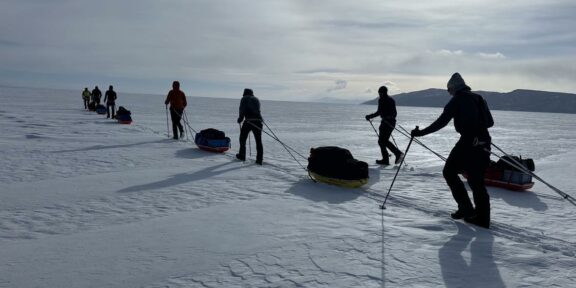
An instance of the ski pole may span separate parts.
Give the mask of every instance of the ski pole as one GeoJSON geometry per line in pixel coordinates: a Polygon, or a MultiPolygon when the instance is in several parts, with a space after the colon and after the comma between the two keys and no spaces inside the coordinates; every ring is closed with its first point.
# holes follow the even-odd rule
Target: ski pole
{"type": "Polygon", "coordinates": [[[165,108],[166,106],[166,116],[167,132],[168,138],[170,138],[169,120],[168,115],[168,107],[166,104],[165,108]]]}
{"type": "Polygon", "coordinates": [[[398,145],[395,140],[394,136],[391,134],[390,136],[395,146],[398,147],[398,145]]]}
{"type": "Polygon", "coordinates": [[[368,120],[374,131],[379,138],[379,134],[372,122],[371,118],[370,120],[368,120]]]}
{"type": "MultiPolygon", "coordinates": [[[[251,140],[250,133],[248,133],[248,140],[249,152],[249,156],[252,157],[252,153],[250,152],[252,152],[251,147],[251,140]]],[[[248,122],[250,123],[249,120],[248,122]]]]}
{"type": "MultiPolygon", "coordinates": [[[[184,120],[184,122],[188,128],[192,130],[195,134],[199,134],[198,133],[194,128],[192,128],[188,121],[183,118],[183,114],[185,117],[186,115],[185,113],[181,114],[180,114],[176,111],[174,111],[180,118],[184,120]]],[[[187,120],[187,117],[186,118],[187,120]]]]}
{"type": "MultiPolygon", "coordinates": [[[[370,118],[369,120],[370,124],[378,137],[379,139],[379,134],[372,122],[370,118]]],[[[390,136],[395,146],[398,147],[398,145],[395,140],[392,134],[390,134],[390,136]]],[[[389,126],[394,129],[396,130],[396,128],[394,127],[386,121],[385,120],[381,120],[384,122],[389,126]]]]}
{"type": "MultiPolygon", "coordinates": [[[[414,136],[411,136],[410,140],[404,154],[404,156],[400,163],[398,168],[392,181],[388,191],[382,205],[381,204],[380,209],[386,209],[385,206],[386,203],[389,195],[391,191],[396,179],[402,165],[403,164],[408,152],[414,138],[414,136]]],[[[416,126],[416,129],[418,129],[418,126],[416,126]]]]}
{"type": "Polygon", "coordinates": [[[185,109],[183,112],[183,122],[185,123],[184,128],[184,129],[186,132],[186,141],[190,141],[189,133],[190,135],[192,131],[189,131],[191,130],[187,127],[189,126],[187,114],[185,109]]]}
{"type": "MultiPolygon", "coordinates": [[[[424,144],[419,140],[418,139],[414,139],[415,142],[424,148],[428,150],[445,162],[446,162],[447,158],[441,155],[430,148],[424,144]]],[[[395,129],[403,135],[409,138],[411,138],[410,133],[409,131],[400,125],[398,125],[403,131],[400,130],[396,128],[395,129]]]]}
{"type": "MultiPolygon", "coordinates": [[[[241,138],[242,132],[242,128],[241,123],[238,123],[239,127],[240,135],[241,138]]],[[[245,160],[242,161],[245,162],[245,160]]]]}
{"type": "MultiPolygon", "coordinates": [[[[392,125],[385,120],[383,120],[385,119],[381,120],[394,130],[398,130],[395,128],[396,127],[392,125]]],[[[393,142],[396,147],[398,147],[398,146],[392,134],[390,134],[390,138],[391,137],[393,142]]],[[[376,130],[373,125],[373,128],[376,132],[376,130]]],[[[377,134],[378,136],[378,133],[377,134]]]]}

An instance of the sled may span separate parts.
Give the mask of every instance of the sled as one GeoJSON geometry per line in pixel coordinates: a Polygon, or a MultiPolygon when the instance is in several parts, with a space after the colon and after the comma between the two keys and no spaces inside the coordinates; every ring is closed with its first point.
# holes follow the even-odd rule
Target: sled
{"type": "Polygon", "coordinates": [[[225,136],[224,132],[211,128],[200,131],[200,133],[196,133],[194,141],[198,148],[205,151],[216,153],[223,153],[230,149],[231,145],[231,141],[230,138],[225,136]]]}
{"type": "Polygon", "coordinates": [[[356,160],[348,150],[343,148],[332,146],[321,147],[312,148],[308,160],[308,172],[311,178],[319,182],[349,188],[357,188],[368,183],[368,163],[356,160]]]}
{"type": "Polygon", "coordinates": [[[130,124],[132,123],[132,119],[130,115],[116,115],[115,118],[119,124],[130,124]]]}
{"type": "Polygon", "coordinates": [[[97,114],[107,114],[107,109],[104,105],[100,104],[96,106],[95,110],[97,114]]]}
{"type": "Polygon", "coordinates": [[[357,188],[367,184],[369,179],[367,178],[351,180],[341,179],[328,177],[320,175],[311,171],[308,171],[309,175],[315,180],[319,182],[322,182],[327,184],[334,185],[346,188],[357,188]]]}
{"type": "Polygon", "coordinates": [[[132,122],[132,120],[118,120],[120,119],[117,120],[119,124],[131,124],[132,122]]]}
{"type": "Polygon", "coordinates": [[[120,106],[116,114],[115,119],[121,124],[130,124],[132,123],[131,112],[123,107],[121,106],[120,106]]]}
{"type": "Polygon", "coordinates": [[[514,191],[521,191],[519,192],[525,191],[532,188],[534,186],[534,182],[524,183],[525,184],[520,184],[509,182],[493,179],[485,179],[485,184],[489,186],[492,186],[506,189],[514,191]]]}
{"type": "MultiPolygon", "coordinates": [[[[511,166],[501,159],[497,162],[491,161],[491,162],[485,173],[485,185],[497,187],[515,191],[526,191],[534,186],[531,175],[523,172],[511,166]]],[[[511,156],[515,158],[515,162],[504,156],[503,158],[512,163],[519,162],[529,171],[534,171],[535,167],[534,163],[532,159],[523,159],[519,157],[511,156]]],[[[467,173],[461,174],[467,179],[467,173]]]]}

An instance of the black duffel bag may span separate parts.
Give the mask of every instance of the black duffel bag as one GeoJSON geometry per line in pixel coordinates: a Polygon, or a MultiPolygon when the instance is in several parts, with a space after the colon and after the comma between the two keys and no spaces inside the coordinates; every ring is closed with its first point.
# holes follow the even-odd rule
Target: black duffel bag
{"type": "Polygon", "coordinates": [[[310,151],[310,156],[308,159],[308,170],[322,176],[339,179],[350,180],[364,179],[368,178],[368,163],[354,159],[351,153],[346,149],[333,146],[322,147],[312,148],[310,151]]]}
{"type": "Polygon", "coordinates": [[[225,139],[226,137],[224,132],[213,128],[210,128],[200,131],[200,133],[205,139],[217,140],[218,139],[225,139]]]}

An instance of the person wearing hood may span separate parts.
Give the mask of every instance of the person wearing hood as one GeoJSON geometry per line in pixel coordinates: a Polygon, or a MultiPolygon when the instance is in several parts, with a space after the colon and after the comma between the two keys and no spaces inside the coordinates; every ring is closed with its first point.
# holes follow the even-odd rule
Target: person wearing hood
{"type": "Polygon", "coordinates": [[[117,98],[117,95],[115,91],[113,91],[113,87],[114,86],[110,85],[108,90],[106,91],[104,99],[104,102],[106,102],[107,114],[107,118],[113,117],[112,118],[113,120],[115,117],[115,102],[117,98]]]}
{"type": "Polygon", "coordinates": [[[252,89],[245,88],[243,94],[243,96],[240,102],[239,112],[239,116],[237,120],[239,124],[243,122],[241,126],[240,139],[239,138],[240,146],[239,152],[235,157],[240,160],[245,161],[246,147],[246,141],[249,136],[249,133],[252,132],[255,138],[257,155],[256,158],[256,164],[262,165],[263,161],[263,150],[262,139],[263,119],[260,110],[260,103],[257,97],[254,96],[252,89]]]}
{"type": "Polygon", "coordinates": [[[389,149],[395,156],[395,164],[399,164],[402,160],[403,154],[389,139],[393,131],[396,124],[396,119],[397,113],[395,101],[387,94],[388,90],[386,86],[381,86],[378,91],[379,96],[378,107],[376,112],[365,116],[365,119],[369,121],[373,118],[379,116],[381,117],[381,123],[379,127],[379,135],[378,143],[380,147],[382,158],[381,160],[376,160],[376,163],[382,165],[389,165],[389,155],[387,149],[389,149]]]}
{"type": "Polygon", "coordinates": [[[88,105],[90,101],[91,95],[91,94],[87,87],[83,90],[82,95],[82,97],[84,104],[85,109],[88,109],[88,105]]]}
{"type": "Polygon", "coordinates": [[[453,96],[447,104],[439,118],[427,127],[421,130],[417,128],[410,133],[414,137],[418,137],[433,133],[444,127],[453,119],[455,130],[460,134],[460,138],[450,153],[443,169],[443,175],[452,193],[453,197],[458,205],[458,209],[450,216],[455,219],[463,219],[467,222],[486,228],[490,227],[490,205],[489,198],[484,181],[484,175],[489,163],[491,139],[488,129],[494,125],[493,119],[485,100],[480,95],[473,93],[459,73],[454,73],[447,84],[448,92],[453,96]],[[468,183],[472,191],[475,207],[473,206],[463,182],[458,175],[463,172],[467,172],[468,183]]]}
{"type": "Polygon", "coordinates": [[[95,87],[92,91],[92,97],[93,103],[94,101],[96,105],[99,105],[100,103],[101,98],[102,94],[98,87],[99,86],[95,86],[95,87]]]}
{"type": "Polygon", "coordinates": [[[180,122],[185,109],[187,105],[187,101],[184,92],[180,90],[180,83],[177,81],[173,81],[172,86],[172,90],[170,90],[167,96],[165,101],[165,105],[170,104],[170,112],[172,124],[173,132],[173,139],[179,139],[178,132],[180,133],[180,138],[184,137],[183,136],[184,130],[183,126],[180,122]]]}

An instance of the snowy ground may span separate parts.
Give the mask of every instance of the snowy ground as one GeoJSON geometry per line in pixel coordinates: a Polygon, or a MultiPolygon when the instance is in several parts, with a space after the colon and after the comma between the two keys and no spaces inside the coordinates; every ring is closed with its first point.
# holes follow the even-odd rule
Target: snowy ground
{"type": "MultiPolygon", "coordinates": [[[[219,128],[233,139],[233,150],[221,156],[198,150],[191,142],[167,140],[165,111],[162,96],[119,94],[119,103],[133,112],[134,124],[124,126],[81,108],[80,91],[66,91],[0,87],[0,287],[429,287],[576,287],[575,208],[540,182],[530,192],[520,193],[490,187],[493,221],[491,230],[477,228],[448,218],[455,206],[441,174],[442,161],[414,143],[383,211],[379,208],[396,170],[373,165],[378,153],[375,133],[363,117],[377,107],[367,106],[262,101],[263,116],[279,138],[305,156],[311,147],[333,144],[350,149],[356,158],[370,163],[370,183],[358,190],[313,183],[280,144],[265,135],[265,165],[253,165],[255,154],[245,163],[233,159],[238,144],[237,107],[239,100],[189,97],[188,117],[194,129],[219,128]]],[[[494,111],[496,126],[491,131],[495,143],[505,150],[534,158],[539,176],[571,195],[576,196],[575,115],[494,111]]],[[[442,111],[438,109],[399,107],[399,124],[409,129],[417,125],[426,126],[442,111]]],[[[458,138],[451,125],[440,132],[420,139],[433,149],[445,156],[458,138]]],[[[395,132],[395,139],[404,151],[409,140],[395,132]]]]}

